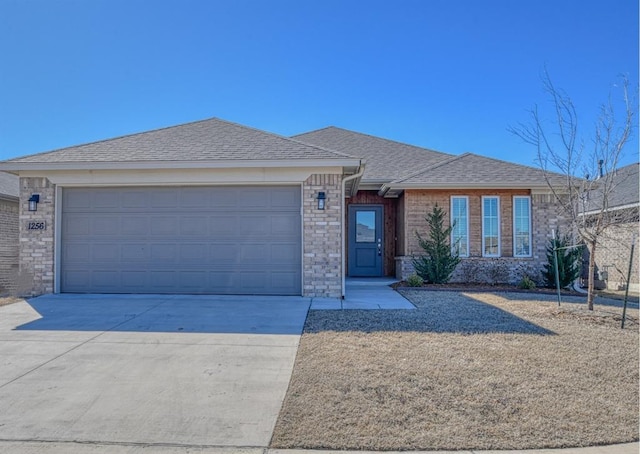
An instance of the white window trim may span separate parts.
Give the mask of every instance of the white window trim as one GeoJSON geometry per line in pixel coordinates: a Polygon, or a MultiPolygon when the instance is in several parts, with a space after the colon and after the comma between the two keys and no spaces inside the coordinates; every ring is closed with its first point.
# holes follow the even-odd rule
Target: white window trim
{"type": "MultiPolygon", "coordinates": [[[[453,203],[454,199],[465,199],[466,207],[466,254],[462,254],[458,255],[465,258],[470,256],[469,241],[470,232],[469,231],[469,196],[451,196],[450,203],[450,213],[451,225],[453,222],[454,211],[453,208],[453,203]]],[[[453,236],[454,232],[452,230],[450,241],[452,249],[453,251],[454,244],[454,240],[453,236]]]]}
{"type": "Polygon", "coordinates": [[[501,248],[500,209],[500,196],[482,196],[481,200],[482,206],[481,230],[482,236],[482,257],[501,257],[501,248]],[[497,203],[496,207],[497,215],[497,254],[485,254],[485,213],[485,205],[484,203],[486,199],[496,199],[497,203]]]}
{"type": "Polygon", "coordinates": [[[513,199],[513,255],[520,258],[527,257],[532,257],[532,215],[531,196],[514,196],[513,199]],[[516,254],[516,205],[515,201],[518,199],[528,199],[528,216],[529,226],[528,230],[529,244],[529,254],[516,254]]]}

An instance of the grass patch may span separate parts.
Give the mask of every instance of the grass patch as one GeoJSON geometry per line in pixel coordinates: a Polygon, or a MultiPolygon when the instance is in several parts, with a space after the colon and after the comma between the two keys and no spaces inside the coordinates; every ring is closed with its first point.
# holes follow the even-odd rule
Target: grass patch
{"type": "Polygon", "coordinates": [[[23,301],[23,299],[14,297],[0,297],[0,306],[3,306],[23,301]]]}
{"type": "Polygon", "coordinates": [[[620,329],[620,308],[614,305],[600,306],[591,314],[584,307],[584,299],[570,298],[559,309],[552,295],[434,292],[404,290],[404,294],[417,306],[417,311],[311,311],[305,325],[291,382],[277,423],[271,445],[278,448],[397,450],[527,449],[596,445],[638,440],[638,309],[632,308],[624,331],[620,329]]]}

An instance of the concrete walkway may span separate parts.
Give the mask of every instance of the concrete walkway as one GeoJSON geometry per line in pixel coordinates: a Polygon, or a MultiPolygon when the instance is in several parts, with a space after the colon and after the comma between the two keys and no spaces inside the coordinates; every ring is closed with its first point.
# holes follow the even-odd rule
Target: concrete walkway
{"type": "Polygon", "coordinates": [[[392,278],[347,278],[345,291],[346,295],[344,300],[325,298],[313,298],[311,305],[311,310],[327,310],[350,309],[370,310],[389,309],[415,309],[415,306],[393,289],[389,285],[398,281],[392,278]]]}

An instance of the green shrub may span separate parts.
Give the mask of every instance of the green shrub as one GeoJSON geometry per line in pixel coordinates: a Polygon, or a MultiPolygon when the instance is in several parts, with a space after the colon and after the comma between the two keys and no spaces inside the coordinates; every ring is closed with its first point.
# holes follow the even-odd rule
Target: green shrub
{"type": "Polygon", "coordinates": [[[518,285],[519,288],[524,289],[530,290],[536,288],[536,284],[535,283],[529,276],[525,275],[522,279],[518,285]]]}
{"type": "Polygon", "coordinates": [[[424,279],[416,274],[415,273],[411,275],[406,279],[407,284],[411,287],[419,287],[423,285],[424,283],[424,279]]]}
{"type": "Polygon", "coordinates": [[[425,253],[423,256],[414,257],[412,262],[417,274],[425,280],[425,282],[439,284],[448,282],[453,272],[460,261],[459,256],[451,249],[449,238],[454,225],[453,224],[447,228],[444,227],[444,211],[436,204],[431,213],[427,214],[425,218],[429,227],[428,238],[424,238],[417,232],[418,243],[425,253]]]}
{"type": "Polygon", "coordinates": [[[556,286],[555,276],[554,253],[554,248],[557,248],[558,264],[558,271],[560,287],[564,288],[568,287],[577,279],[580,274],[580,259],[582,255],[582,246],[576,247],[572,247],[572,238],[568,235],[560,235],[559,231],[556,239],[550,239],[546,250],[547,264],[544,265],[543,276],[545,285],[552,288],[556,286]]]}

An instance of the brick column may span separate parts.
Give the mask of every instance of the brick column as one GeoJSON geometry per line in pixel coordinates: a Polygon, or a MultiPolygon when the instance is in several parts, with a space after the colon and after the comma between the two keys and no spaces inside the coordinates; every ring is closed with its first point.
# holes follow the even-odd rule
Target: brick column
{"type": "Polygon", "coordinates": [[[5,292],[14,290],[18,264],[18,240],[19,236],[18,231],[18,202],[0,199],[0,230],[2,237],[0,244],[0,294],[5,292]]]}
{"type": "Polygon", "coordinates": [[[341,187],[342,175],[336,174],[314,174],[307,179],[303,185],[303,295],[310,297],[341,297],[342,259],[342,249],[341,226],[342,218],[341,187]],[[325,210],[319,210],[317,200],[318,192],[325,192],[326,198],[326,205],[325,210]]]}
{"type": "Polygon", "coordinates": [[[40,177],[23,178],[20,181],[19,238],[19,277],[16,292],[23,296],[33,296],[48,293],[53,293],[54,289],[55,204],[55,186],[48,179],[40,177]],[[32,194],[40,194],[40,199],[36,211],[31,213],[28,209],[28,200],[32,194]],[[29,222],[36,223],[46,223],[46,229],[29,229],[29,222]]]}

